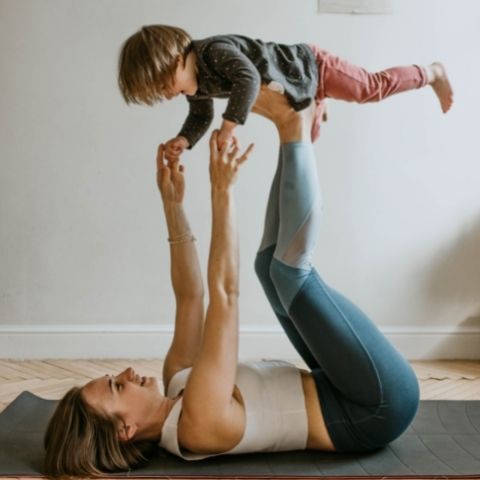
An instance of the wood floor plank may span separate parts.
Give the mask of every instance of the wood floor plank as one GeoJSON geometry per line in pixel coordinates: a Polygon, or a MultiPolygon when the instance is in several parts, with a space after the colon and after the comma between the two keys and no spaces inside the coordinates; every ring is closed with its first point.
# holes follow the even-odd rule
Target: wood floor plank
{"type": "Polygon", "coordinates": [[[152,369],[152,362],[148,363],[140,360],[124,361],[123,362],[117,361],[113,361],[109,362],[102,360],[92,360],[91,362],[96,365],[100,368],[106,368],[104,373],[113,374],[117,374],[129,367],[134,368],[140,375],[153,376],[160,377],[162,371],[160,367],[160,369],[156,368],[156,364],[154,364],[152,369]]]}
{"type": "Polygon", "coordinates": [[[68,368],[65,368],[62,366],[63,360],[58,360],[46,359],[41,361],[47,368],[54,367],[57,374],[59,379],[60,378],[67,376],[75,378],[82,378],[83,376],[81,373],[75,372],[68,368]]]}
{"type": "Polygon", "coordinates": [[[475,387],[473,387],[471,391],[463,394],[462,399],[469,400],[476,400],[480,399],[480,382],[477,378],[475,387]]]}
{"type": "Polygon", "coordinates": [[[22,392],[26,390],[30,390],[40,385],[41,385],[42,379],[25,379],[27,380],[22,380],[14,384],[2,385],[0,392],[0,401],[10,401],[17,396],[22,392]]]}
{"type": "Polygon", "coordinates": [[[42,369],[50,374],[50,378],[56,378],[60,379],[65,378],[65,369],[61,368],[53,362],[48,360],[43,360],[39,361],[35,361],[34,364],[37,368],[42,369]]]}
{"type": "Polygon", "coordinates": [[[469,393],[472,389],[472,380],[456,380],[455,382],[447,381],[443,382],[441,388],[436,389],[435,392],[430,391],[429,394],[431,399],[442,399],[446,398],[453,399],[458,399],[462,398],[462,392],[466,392],[469,393]]]}
{"type": "Polygon", "coordinates": [[[52,393],[57,394],[57,392],[64,393],[69,390],[72,386],[82,385],[82,382],[80,382],[76,379],[67,378],[60,380],[56,380],[52,382],[45,382],[42,384],[31,389],[32,393],[33,393],[44,398],[50,398],[52,393]]]}
{"type": "Polygon", "coordinates": [[[0,360],[0,369],[2,373],[2,376],[5,376],[8,380],[8,378],[25,379],[25,371],[18,367],[17,363],[9,360],[0,360]]]}
{"type": "Polygon", "coordinates": [[[28,360],[26,361],[15,362],[15,367],[23,372],[25,378],[31,378],[33,377],[43,379],[47,379],[52,377],[52,373],[50,371],[45,365],[41,365],[41,362],[28,360]]]}
{"type": "Polygon", "coordinates": [[[455,360],[451,361],[439,360],[441,361],[417,361],[411,362],[413,367],[416,372],[418,371],[422,378],[435,378],[439,379],[448,378],[480,378],[480,361],[459,361],[455,360]]]}
{"type": "MultiPolygon", "coordinates": [[[[93,379],[98,377],[98,368],[92,365],[86,360],[56,360],[55,365],[59,366],[69,372],[74,372],[78,376],[93,379]]],[[[52,360],[47,363],[51,364],[52,360]]]]}

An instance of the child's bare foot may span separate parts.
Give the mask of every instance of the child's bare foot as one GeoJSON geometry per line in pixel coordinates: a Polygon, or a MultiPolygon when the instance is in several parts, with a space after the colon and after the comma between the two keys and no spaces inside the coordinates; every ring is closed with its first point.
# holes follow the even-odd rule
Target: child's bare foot
{"type": "Polygon", "coordinates": [[[429,77],[428,84],[432,87],[440,102],[443,113],[446,113],[451,107],[453,103],[453,91],[446,73],[445,67],[440,62],[433,62],[427,69],[429,77]]]}

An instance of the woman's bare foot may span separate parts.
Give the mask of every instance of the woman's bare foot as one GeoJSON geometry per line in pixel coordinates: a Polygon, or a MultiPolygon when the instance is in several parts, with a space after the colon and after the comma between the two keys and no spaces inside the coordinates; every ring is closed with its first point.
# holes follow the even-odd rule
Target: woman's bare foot
{"type": "Polygon", "coordinates": [[[266,86],[262,85],[259,94],[253,107],[252,112],[259,114],[271,120],[276,126],[281,138],[282,143],[293,141],[308,141],[312,138],[310,132],[315,109],[315,102],[311,102],[311,105],[302,111],[295,111],[289,103],[285,95],[272,90],[266,86]]]}
{"type": "Polygon", "coordinates": [[[440,62],[435,62],[427,67],[429,78],[428,84],[432,87],[440,102],[443,113],[446,113],[451,107],[453,103],[453,91],[444,66],[440,62]]]}
{"type": "Polygon", "coordinates": [[[271,120],[276,125],[282,143],[310,140],[310,133],[313,117],[315,110],[315,101],[307,108],[299,112],[293,109],[284,95],[274,91],[262,84],[255,104],[251,111],[271,120]]]}

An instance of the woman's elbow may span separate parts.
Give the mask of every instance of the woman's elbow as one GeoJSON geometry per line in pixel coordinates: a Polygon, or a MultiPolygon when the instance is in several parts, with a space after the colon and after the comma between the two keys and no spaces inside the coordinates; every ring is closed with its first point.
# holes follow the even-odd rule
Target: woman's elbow
{"type": "Polygon", "coordinates": [[[209,288],[210,301],[216,300],[220,301],[229,305],[234,305],[238,302],[239,293],[238,282],[232,282],[223,282],[219,283],[215,282],[210,283],[209,288]]]}

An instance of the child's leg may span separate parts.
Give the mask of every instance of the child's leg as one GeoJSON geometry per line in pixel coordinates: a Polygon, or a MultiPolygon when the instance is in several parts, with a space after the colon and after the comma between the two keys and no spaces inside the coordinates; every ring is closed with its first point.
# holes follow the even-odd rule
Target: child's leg
{"type": "Polygon", "coordinates": [[[325,98],[332,98],[361,103],[380,101],[394,94],[430,85],[439,100],[443,113],[447,112],[453,104],[453,91],[444,67],[441,63],[435,62],[426,67],[415,65],[394,67],[378,72],[372,73],[324,50],[315,45],[310,45],[316,59],[319,75],[319,82],[316,95],[317,113],[312,128],[312,142],[318,138],[322,113],[324,109],[323,103],[325,98]]]}
{"type": "Polygon", "coordinates": [[[327,427],[337,451],[366,450],[383,446],[403,432],[413,418],[418,405],[418,384],[410,366],[388,341],[366,315],[348,300],[325,284],[308,262],[316,234],[318,195],[315,159],[312,145],[307,143],[282,144],[282,174],[279,188],[280,202],[280,219],[279,236],[270,271],[273,282],[282,304],[322,371],[314,373],[327,427]]]}
{"type": "Polygon", "coordinates": [[[281,173],[281,156],[280,152],[277,167],[271,187],[267,205],[263,235],[259,250],[255,260],[255,270],[269,302],[274,312],[293,346],[308,366],[312,369],[318,369],[319,365],[308,350],[308,348],[285,311],[279,299],[275,288],[270,277],[270,266],[277,241],[279,225],[279,185],[281,173]]]}
{"type": "Polygon", "coordinates": [[[333,98],[360,103],[374,102],[382,100],[394,94],[423,87],[428,84],[429,79],[427,70],[423,67],[415,65],[396,67],[373,73],[366,70],[315,46],[312,46],[319,69],[319,84],[317,92],[317,96],[321,98],[333,98]]]}
{"type": "Polygon", "coordinates": [[[416,65],[394,67],[378,72],[372,73],[324,50],[315,45],[310,45],[316,59],[319,71],[319,83],[316,96],[316,104],[320,105],[324,98],[333,98],[360,103],[380,101],[394,94],[430,85],[433,89],[440,102],[442,110],[445,114],[453,103],[453,90],[448,79],[445,68],[441,63],[435,62],[425,67],[416,65]]]}

